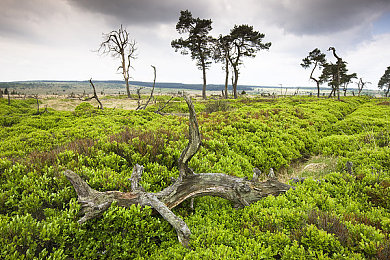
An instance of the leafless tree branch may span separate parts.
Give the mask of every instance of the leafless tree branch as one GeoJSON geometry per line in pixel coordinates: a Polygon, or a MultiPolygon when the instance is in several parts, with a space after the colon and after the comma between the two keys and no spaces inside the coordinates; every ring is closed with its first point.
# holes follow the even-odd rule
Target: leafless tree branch
{"type": "Polygon", "coordinates": [[[97,95],[95,86],[94,85],[92,81],[92,77],[89,81],[93,89],[93,93],[94,92],[93,96],[89,98],[86,98],[82,101],[88,101],[93,99],[97,99],[95,100],[99,103],[99,107],[102,111],[103,110],[103,106],[97,95]]]}
{"type": "Polygon", "coordinates": [[[146,103],[143,105],[140,104],[141,97],[138,91],[137,90],[138,98],[138,108],[137,106],[136,110],[142,110],[146,109],[146,108],[150,102],[153,97],[155,87],[156,77],[156,67],[152,65],[150,66],[153,68],[154,72],[154,77],[153,86],[149,97],[146,103]]]}

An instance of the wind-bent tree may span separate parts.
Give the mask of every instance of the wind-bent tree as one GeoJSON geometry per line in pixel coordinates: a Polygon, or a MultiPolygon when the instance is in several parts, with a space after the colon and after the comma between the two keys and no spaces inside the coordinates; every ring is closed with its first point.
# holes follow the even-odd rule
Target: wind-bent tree
{"type": "Polygon", "coordinates": [[[328,51],[332,51],[333,54],[337,61],[335,65],[332,70],[334,71],[335,69],[335,74],[333,74],[333,87],[335,87],[331,90],[334,91],[334,94],[337,93],[338,100],[340,100],[340,94],[341,76],[341,67],[342,67],[344,63],[341,57],[338,56],[334,47],[329,47],[328,51]]]}
{"type": "Polygon", "coordinates": [[[347,74],[348,71],[347,66],[347,62],[343,61],[336,53],[335,47],[330,47],[328,51],[332,51],[334,56],[337,60],[336,64],[331,62],[329,63],[324,63],[322,73],[320,77],[320,82],[328,82],[328,84],[332,89],[329,95],[329,99],[332,95],[335,97],[337,93],[338,100],[340,100],[340,88],[342,85],[344,90],[346,94],[347,87],[351,80],[357,77],[356,73],[347,74]]]}
{"type": "Polygon", "coordinates": [[[187,10],[180,12],[179,20],[176,26],[176,30],[181,34],[188,34],[188,37],[186,39],[180,38],[172,41],[171,45],[176,51],[181,50],[181,54],[186,55],[190,53],[193,60],[196,60],[196,64],[203,74],[203,84],[202,95],[203,99],[206,99],[206,71],[211,64],[210,60],[212,56],[212,50],[213,38],[208,35],[212,28],[212,21],[208,19],[193,18],[191,12],[187,10]]]}
{"type": "Polygon", "coordinates": [[[255,167],[253,177],[250,181],[247,177],[241,178],[220,173],[194,173],[188,166],[189,162],[199,149],[202,143],[194,107],[189,97],[184,96],[189,108],[189,142],[179,158],[178,163],[179,175],[175,182],[161,191],[156,193],[145,192],[145,190],[140,184],[142,177],[143,167],[137,164],[135,165],[130,179],[131,185],[131,191],[127,192],[111,191],[100,192],[93,189],[78,175],[72,171],[67,170],[63,173],[72,184],[78,196],[78,200],[81,205],[81,211],[82,217],[78,222],[81,224],[100,215],[109,208],[112,203],[116,200],[118,206],[129,208],[131,205],[150,206],[156,211],[176,229],[179,241],[184,246],[188,247],[191,233],[190,230],[184,221],[173,213],[171,209],[177,206],[186,200],[201,196],[217,196],[230,200],[236,207],[245,207],[269,195],[278,195],[284,193],[292,187],[277,180],[271,167],[271,169],[266,182],[260,182],[258,178],[262,172],[255,167]]]}
{"type": "Polygon", "coordinates": [[[256,52],[264,49],[268,50],[272,44],[270,42],[266,43],[262,43],[265,35],[257,31],[254,31],[253,26],[245,25],[235,25],[231,31],[228,38],[225,38],[230,41],[229,47],[231,47],[228,57],[230,63],[233,69],[233,90],[234,98],[238,98],[237,91],[237,86],[239,74],[239,67],[242,63],[242,57],[256,57],[256,52]]]}
{"type": "Polygon", "coordinates": [[[137,50],[135,41],[129,38],[129,34],[125,28],[121,25],[117,31],[112,31],[109,33],[103,35],[103,41],[100,45],[98,52],[105,54],[111,54],[112,57],[116,58],[120,58],[121,64],[117,70],[121,72],[125,81],[126,85],[126,89],[128,98],[130,98],[129,79],[130,78],[129,71],[132,66],[132,60],[136,59],[136,50],[137,50]]]}
{"type": "Polygon", "coordinates": [[[348,74],[347,75],[348,70],[346,66],[347,63],[343,61],[340,66],[339,64],[327,63],[323,65],[323,70],[319,80],[322,82],[328,82],[328,84],[332,89],[328,97],[336,96],[336,94],[338,95],[338,99],[340,99],[339,94],[339,90],[340,86],[343,86],[344,93],[346,93],[347,87],[349,83],[350,83],[352,79],[357,78],[356,73],[348,74]]]}
{"type": "Polygon", "coordinates": [[[326,63],[326,61],[325,54],[321,52],[317,47],[316,49],[315,49],[309,53],[309,55],[302,60],[301,66],[306,69],[313,65],[313,67],[310,75],[310,79],[316,82],[317,88],[317,97],[320,97],[320,86],[321,82],[320,78],[315,78],[314,75],[315,70],[318,68],[319,70],[323,68],[326,63]]]}
{"type": "Polygon", "coordinates": [[[390,88],[390,65],[386,70],[382,77],[380,79],[378,83],[378,87],[379,89],[383,89],[385,93],[386,98],[387,97],[389,96],[390,88]]]}

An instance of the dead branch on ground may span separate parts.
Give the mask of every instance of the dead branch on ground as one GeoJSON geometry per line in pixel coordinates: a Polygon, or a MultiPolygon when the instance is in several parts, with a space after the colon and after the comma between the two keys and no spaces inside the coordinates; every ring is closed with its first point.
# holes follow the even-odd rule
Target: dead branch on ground
{"type": "Polygon", "coordinates": [[[128,208],[132,205],[149,206],[155,210],[175,228],[180,242],[183,246],[188,247],[191,233],[189,228],[183,220],[170,210],[188,199],[203,196],[216,196],[224,198],[232,202],[235,207],[245,207],[267,196],[272,195],[276,196],[289,190],[292,186],[279,182],[271,169],[268,180],[263,182],[259,181],[260,170],[254,169],[253,177],[250,181],[247,177],[241,178],[220,173],[195,173],[188,167],[188,163],[197,152],[202,143],[195,111],[190,97],[184,96],[190,111],[189,116],[189,142],[187,146],[183,151],[178,161],[179,175],[175,182],[161,191],[156,193],[146,192],[140,184],[142,177],[143,167],[137,164],[134,166],[131,178],[131,192],[110,191],[100,192],[93,189],[78,175],[68,169],[63,173],[72,184],[78,196],[78,200],[81,205],[81,212],[83,216],[79,221],[80,224],[97,217],[107,210],[115,200],[119,206],[128,208]]]}

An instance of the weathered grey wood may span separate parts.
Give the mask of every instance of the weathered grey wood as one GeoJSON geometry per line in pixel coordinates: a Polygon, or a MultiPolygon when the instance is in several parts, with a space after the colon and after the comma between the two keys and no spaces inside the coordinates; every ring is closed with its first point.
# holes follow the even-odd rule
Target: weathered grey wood
{"type": "Polygon", "coordinates": [[[95,86],[94,85],[92,81],[92,79],[91,77],[90,81],[89,81],[93,89],[94,94],[93,95],[93,96],[89,98],[86,98],[82,101],[88,101],[93,99],[97,99],[96,100],[99,104],[100,105],[100,109],[103,110],[103,106],[97,95],[95,86]]]}
{"type": "Polygon", "coordinates": [[[201,136],[199,130],[198,124],[194,107],[190,99],[187,95],[184,95],[184,98],[189,108],[189,142],[188,144],[181,154],[178,162],[179,174],[179,180],[189,175],[193,174],[192,170],[188,167],[188,163],[195,154],[196,154],[200,147],[201,143],[201,136]]]}
{"type": "Polygon", "coordinates": [[[190,238],[191,233],[190,230],[186,224],[181,218],[177,216],[162,202],[153,194],[149,193],[144,193],[142,197],[141,201],[144,200],[142,204],[145,204],[150,206],[160,213],[160,215],[172,225],[175,229],[177,233],[179,242],[184,246],[187,247],[189,246],[190,238]]]}
{"type": "Polygon", "coordinates": [[[269,174],[268,177],[270,179],[276,179],[276,176],[273,170],[273,168],[270,168],[269,174]]]}
{"type": "Polygon", "coordinates": [[[276,179],[270,179],[264,182],[252,181],[245,178],[241,178],[220,173],[201,173],[187,176],[182,180],[175,183],[160,192],[156,193],[156,196],[170,208],[174,208],[175,207],[187,199],[202,196],[218,196],[229,200],[238,205],[245,206],[255,202],[260,199],[270,195],[278,195],[287,191],[291,186],[280,182],[276,179]]]}
{"type": "MultiPolygon", "coordinates": [[[[177,231],[179,240],[184,246],[188,246],[190,234],[189,229],[183,220],[173,214],[170,210],[186,200],[202,196],[217,196],[231,201],[237,207],[245,207],[267,196],[272,195],[276,196],[287,191],[291,186],[280,182],[274,178],[263,182],[255,181],[219,173],[206,173],[189,175],[158,193],[147,193],[138,188],[130,192],[109,191],[101,192],[94,190],[75,173],[67,169],[65,175],[75,188],[79,202],[82,207],[81,213],[85,215],[79,221],[80,224],[99,216],[106,210],[107,210],[113,201],[117,201],[118,205],[124,207],[128,208],[132,205],[150,206],[160,213],[177,231]]],[[[138,170],[141,167],[137,166],[138,170]]]]}
{"type": "Polygon", "coordinates": [[[258,168],[254,168],[253,171],[252,183],[253,182],[258,181],[259,178],[261,174],[261,172],[258,168]]]}
{"type": "Polygon", "coordinates": [[[69,170],[65,170],[64,174],[73,185],[77,194],[83,216],[79,221],[80,224],[99,216],[115,201],[120,206],[129,208],[132,204],[143,206],[150,206],[159,213],[176,229],[180,243],[184,246],[188,246],[191,234],[190,230],[184,221],[174,214],[171,209],[177,206],[185,200],[201,196],[217,196],[229,200],[237,207],[245,207],[267,196],[272,195],[276,196],[289,190],[292,186],[279,182],[271,168],[267,181],[261,182],[257,179],[261,173],[259,169],[254,169],[253,178],[250,180],[220,173],[201,173],[197,174],[188,168],[188,162],[198,150],[201,144],[199,129],[194,108],[190,99],[184,96],[190,110],[189,143],[182,153],[178,163],[180,172],[177,180],[171,185],[159,192],[155,193],[146,193],[140,183],[142,177],[143,167],[139,165],[135,165],[130,179],[131,183],[131,192],[108,191],[104,192],[100,192],[93,189],[75,173],[69,170]]]}
{"type": "Polygon", "coordinates": [[[143,187],[141,186],[140,186],[139,182],[141,181],[142,177],[142,175],[144,167],[137,164],[136,164],[133,169],[133,171],[130,179],[131,183],[131,190],[133,191],[142,190],[140,191],[145,191],[143,187]]]}

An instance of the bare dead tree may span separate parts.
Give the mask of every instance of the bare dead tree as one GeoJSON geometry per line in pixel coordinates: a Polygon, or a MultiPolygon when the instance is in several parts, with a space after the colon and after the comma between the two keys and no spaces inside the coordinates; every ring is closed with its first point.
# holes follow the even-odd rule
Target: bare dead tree
{"type": "Polygon", "coordinates": [[[357,83],[358,89],[358,96],[362,95],[361,94],[362,89],[363,89],[366,84],[373,84],[370,82],[363,82],[362,78],[361,77],[357,83]]]}
{"type": "Polygon", "coordinates": [[[111,54],[112,57],[116,58],[120,58],[121,64],[117,70],[121,70],[124,79],[126,84],[126,88],[128,99],[131,96],[129,86],[129,77],[130,79],[129,72],[130,68],[132,68],[131,63],[132,60],[136,59],[136,50],[137,50],[135,41],[129,38],[129,34],[125,28],[121,25],[117,31],[114,30],[107,34],[103,34],[103,41],[100,45],[98,52],[105,54],[111,54]]]}
{"type": "Polygon", "coordinates": [[[136,89],[137,99],[137,106],[136,110],[139,110],[142,105],[141,102],[142,97],[141,96],[141,90],[145,87],[140,87],[136,89]]]}
{"type": "Polygon", "coordinates": [[[153,97],[155,87],[156,77],[156,67],[152,65],[151,66],[153,69],[154,73],[154,77],[152,90],[148,100],[143,109],[145,109],[153,97]]]}
{"type": "Polygon", "coordinates": [[[154,71],[154,78],[153,85],[149,98],[145,104],[143,105],[141,105],[140,101],[141,99],[140,90],[139,88],[139,92],[137,89],[138,99],[138,108],[137,106],[136,110],[142,110],[146,109],[146,108],[150,102],[153,97],[155,87],[156,77],[156,67],[152,65],[151,66],[154,71]]]}
{"type": "Polygon", "coordinates": [[[260,182],[258,178],[261,173],[258,169],[255,169],[251,180],[245,177],[241,178],[220,173],[195,173],[188,167],[188,163],[197,152],[202,143],[194,107],[191,100],[188,96],[184,96],[186,102],[189,108],[189,143],[183,151],[178,161],[179,175],[174,183],[161,191],[156,193],[145,192],[144,188],[140,184],[144,167],[136,164],[133,169],[131,177],[131,192],[110,191],[100,192],[93,189],[78,175],[72,171],[67,170],[63,173],[72,184],[78,196],[78,200],[81,205],[81,211],[82,217],[78,222],[81,224],[100,215],[109,208],[112,203],[116,200],[118,206],[129,208],[132,204],[143,206],[150,206],[156,211],[175,228],[180,242],[183,246],[188,247],[191,233],[189,228],[183,220],[170,210],[186,200],[201,196],[216,196],[224,198],[230,201],[237,207],[245,207],[269,195],[278,195],[284,193],[292,187],[292,186],[279,182],[275,176],[272,169],[267,181],[260,182]]]}
{"type": "Polygon", "coordinates": [[[99,107],[102,111],[103,110],[103,106],[97,95],[96,89],[92,81],[92,77],[89,81],[93,89],[93,96],[88,98],[86,98],[82,101],[88,101],[94,99],[99,103],[99,107]]]}
{"type": "Polygon", "coordinates": [[[37,114],[39,115],[40,114],[39,107],[39,101],[38,94],[35,94],[34,96],[36,100],[37,104],[37,114]]]}
{"type": "Polygon", "coordinates": [[[36,99],[37,105],[37,110],[36,114],[39,115],[46,113],[48,113],[47,106],[48,105],[45,105],[45,109],[42,111],[40,111],[39,96],[40,95],[36,94],[32,96],[36,99]]]}

